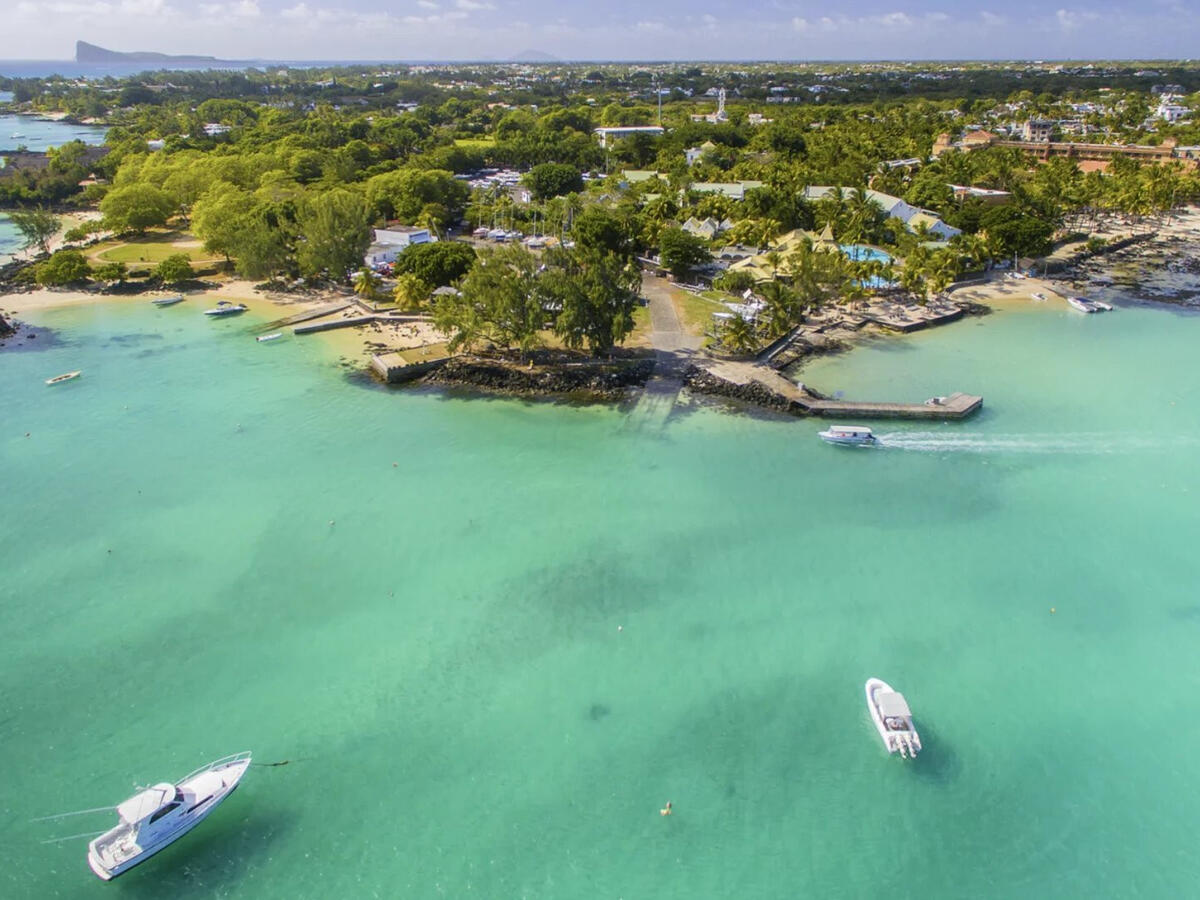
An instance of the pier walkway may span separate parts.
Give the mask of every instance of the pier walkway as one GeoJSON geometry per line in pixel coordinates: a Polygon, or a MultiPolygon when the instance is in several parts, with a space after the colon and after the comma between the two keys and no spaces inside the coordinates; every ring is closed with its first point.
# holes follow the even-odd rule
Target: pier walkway
{"type": "Polygon", "coordinates": [[[957,392],[949,395],[940,404],[831,400],[815,394],[792,382],[771,368],[753,363],[734,361],[714,361],[703,363],[701,367],[710,375],[730,385],[744,387],[756,383],[786,403],[787,409],[801,414],[833,418],[933,419],[938,420],[966,418],[982,406],[983,397],[957,392]]]}

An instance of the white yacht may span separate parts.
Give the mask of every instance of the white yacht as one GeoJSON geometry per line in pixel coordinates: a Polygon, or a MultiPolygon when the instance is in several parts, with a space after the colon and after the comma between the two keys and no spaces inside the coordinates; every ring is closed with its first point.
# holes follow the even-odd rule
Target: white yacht
{"type": "Polygon", "coordinates": [[[828,443],[846,445],[854,445],[869,446],[878,444],[878,440],[873,434],[870,428],[863,426],[850,426],[832,425],[826,430],[818,433],[819,437],[828,443]]]}
{"type": "Polygon", "coordinates": [[[219,759],[193,772],[174,784],[161,783],[140,792],[116,807],[120,822],[117,826],[89,843],[88,863],[95,874],[103,880],[110,880],[142,862],[187,833],[212,812],[238,785],[251,763],[251,753],[247,751],[219,759]]]}
{"type": "Polygon", "coordinates": [[[236,304],[229,301],[219,301],[215,308],[204,311],[204,315],[212,317],[220,317],[236,315],[244,312],[249,308],[245,305],[240,303],[236,304]]]}
{"type": "Polygon", "coordinates": [[[911,712],[903,695],[895,691],[885,682],[876,678],[871,678],[866,682],[865,690],[868,709],[888,753],[900,752],[901,756],[915,758],[921,749],[920,739],[913,724],[911,712]]]}

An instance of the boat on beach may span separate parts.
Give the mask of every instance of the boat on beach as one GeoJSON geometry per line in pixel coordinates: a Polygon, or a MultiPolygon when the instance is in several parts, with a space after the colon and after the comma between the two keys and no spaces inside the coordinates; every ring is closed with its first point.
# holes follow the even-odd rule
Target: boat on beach
{"type": "Polygon", "coordinates": [[[242,303],[235,304],[229,301],[219,301],[215,308],[204,311],[204,315],[212,317],[222,317],[236,315],[247,311],[248,307],[242,303]]]}
{"type": "Polygon", "coordinates": [[[160,783],[141,791],[116,807],[119,824],[90,842],[87,855],[89,866],[105,882],[122,874],[171,844],[196,826],[235,790],[251,763],[251,753],[247,751],[222,758],[196,770],[175,783],[160,783]]]}
{"type": "Polygon", "coordinates": [[[1066,299],[1068,304],[1079,311],[1086,313],[1095,313],[1100,310],[1084,297],[1068,296],[1066,299]]]}
{"type": "Polygon", "coordinates": [[[56,376],[46,380],[45,385],[54,385],[73,380],[81,376],[81,369],[56,376]]]}
{"type": "Polygon", "coordinates": [[[183,295],[176,295],[174,296],[152,299],[152,304],[159,307],[167,307],[181,302],[185,299],[183,295]]]}
{"type": "Polygon", "coordinates": [[[1033,292],[1031,296],[1035,300],[1040,301],[1044,301],[1047,299],[1045,294],[1040,292],[1033,292]]]}
{"type": "Polygon", "coordinates": [[[870,428],[863,426],[850,426],[832,425],[826,430],[818,433],[819,437],[828,443],[841,445],[860,446],[871,446],[879,443],[878,439],[874,436],[870,428]]]}
{"type": "Polygon", "coordinates": [[[256,337],[256,342],[271,342],[280,339],[283,335],[281,331],[269,334],[263,335],[256,337]]]}
{"type": "Polygon", "coordinates": [[[912,721],[911,712],[903,695],[893,690],[890,685],[878,678],[869,678],[865,685],[867,706],[880,737],[889,753],[899,752],[901,756],[915,758],[921,749],[921,742],[912,721]]]}

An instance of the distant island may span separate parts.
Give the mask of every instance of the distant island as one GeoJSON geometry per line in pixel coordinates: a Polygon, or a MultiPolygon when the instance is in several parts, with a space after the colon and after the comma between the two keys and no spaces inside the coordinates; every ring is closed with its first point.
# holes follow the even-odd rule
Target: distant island
{"type": "Polygon", "coordinates": [[[76,42],[75,61],[81,63],[100,63],[133,62],[183,64],[191,65],[204,64],[217,64],[231,62],[210,56],[174,55],[148,51],[122,52],[106,49],[80,40],[76,42]]]}

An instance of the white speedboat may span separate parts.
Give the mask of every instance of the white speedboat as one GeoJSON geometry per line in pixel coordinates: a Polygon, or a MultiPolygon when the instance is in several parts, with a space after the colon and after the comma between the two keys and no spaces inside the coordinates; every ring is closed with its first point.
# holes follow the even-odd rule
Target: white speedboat
{"type": "Polygon", "coordinates": [[[82,375],[81,369],[56,376],[46,380],[45,383],[48,385],[55,385],[76,379],[82,375]]]}
{"type": "Polygon", "coordinates": [[[1112,311],[1114,307],[1110,304],[1099,300],[1092,299],[1088,301],[1099,310],[1104,311],[1112,311]]]}
{"type": "Polygon", "coordinates": [[[826,430],[818,433],[820,438],[828,443],[844,445],[850,445],[869,446],[878,444],[878,440],[873,434],[870,428],[862,426],[850,426],[832,425],[826,430]]]}
{"type": "Polygon", "coordinates": [[[1094,313],[1098,311],[1098,308],[1085,298],[1073,296],[1068,296],[1066,299],[1069,305],[1078,310],[1085,313],[1094,313]]]}
{"type": "Polygon", "coordinates": [[[912,722],[911,712],[903,695],[895,691],[885,682],[876,678],[871,678],[866,682],[865,690],[868,709],[884,744],[889,753],[899,752],[902,756],[915,758],[921,749],[920,739],[912,722]]]}
{"type": "Polygon", "coordinates": [[[167,307],[181,302],[185,299],[183,295],[175,295],[175,296],[156,298],[151,301],[155,306],[162,307],[167,307]]]}
{"type": "Polygon", "coordinates": [[[212,309],[204,311],[204,315],[212,317],[220,317],[236,315],[247,311],[248,307],[242,303],[235,304],[229,301],[219,301],[217,306],[212,309]]]}
{"type": "Polygon", "coordinates": [[[217,760],[193,772],[174,784],[160,783],[142,791],[116,807],[120,822],[116,827],[91,841],[88,850],[88,862],[95,875],[106,881],[116,877],[163,849],[195,827],[235,790],[251,763],[251,753],[247,751],[217,760]]]}
{"type": "Polygon", "coordinates": [[[283,335],[281,331],[269,334],[263,335],[256,337],[256,342],[271,342],[280,339],[283,335]]]}

